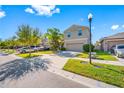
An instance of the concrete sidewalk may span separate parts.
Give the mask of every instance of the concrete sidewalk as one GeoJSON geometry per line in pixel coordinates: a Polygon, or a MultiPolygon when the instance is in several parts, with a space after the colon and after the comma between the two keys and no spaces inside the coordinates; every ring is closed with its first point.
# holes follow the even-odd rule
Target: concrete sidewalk
{"type": "MultiPolygon", "coordinates": [[[[10,55],[1,55],[0,58],[0,65],[3,64],[7,63],[16,59],[20,59],[22,57],[19,57],[13,54],[8,54],[10,55]]],[[[1,53],[0,52],[0,54],[1,54],[1,53]]]]}
{"type": "MultiPolygon", "coordinates": [[[[112,61],[102,60],[92,59],[92,62],[95,63],[97,63],[108,64],[120,66],[124,66],[124,62],[120,61],[112,61]]],[[[81,58],[75,57],[72,59],[77,59],[85,61],[89,61],[89,59],[85,58],[81,58]]]]}
{"type": "Polygon", "coordinates": [[[81,76],[80,75],[69,72],[62,69],[65,64],[69,58],[70,57],[66,58],[68,57],[62,57],[54,54],[52,55],[45,55],[40,58],[45,59],[46,59],[50,61],[51,63],[49,66],[49,67],[48,71],[54,73],[58,74],[59,75],[72,80],[79,83],[87,86],[93,88],[115,88],[117,87],[109,84],[107,84],[103,82],[99,81],[89,78],[81,76]]]}

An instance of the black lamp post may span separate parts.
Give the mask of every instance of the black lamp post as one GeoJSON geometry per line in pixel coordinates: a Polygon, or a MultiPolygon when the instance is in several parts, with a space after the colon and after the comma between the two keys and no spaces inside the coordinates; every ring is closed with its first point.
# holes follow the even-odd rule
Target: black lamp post
{"type": "Polygon", "coordinates": [[[91,24],[93,15],[90,13],[88,14],[89,26],[90,31],[89,44],[89,63],[92,64],[91,58],[92,60],[91,55],[91,43],[92,45],[91,41],[92,42],[91,38],[92,40],[91,31],[91,24]]]}

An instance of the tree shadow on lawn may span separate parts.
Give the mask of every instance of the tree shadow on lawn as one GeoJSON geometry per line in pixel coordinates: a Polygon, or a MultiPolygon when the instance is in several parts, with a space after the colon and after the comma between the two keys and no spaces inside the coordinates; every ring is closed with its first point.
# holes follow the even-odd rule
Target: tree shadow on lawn
{"type": "Polygon", "coordinates": [[[28,73],[34,71],[40,70],[44,70],[44,71],[48,69],[48,64],[50,63],[49,60],[43,59],[41,59],[37,57],[36,58],[24,59],[17,59],[13,61],[11,61],[7,63],[1,65],[0,68],[0,81],[2,81],[8,78],[13,79],[18,79],[22,76],[23,76],[28,73]]]}

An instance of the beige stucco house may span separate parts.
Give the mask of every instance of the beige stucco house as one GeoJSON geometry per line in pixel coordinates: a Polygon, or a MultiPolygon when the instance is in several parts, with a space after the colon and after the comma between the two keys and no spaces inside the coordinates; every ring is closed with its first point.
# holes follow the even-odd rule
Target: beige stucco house
{"type": "Polygon", "coordinates": [[[100,49],[105,51],[109,51],[114,47],[116,46],[114,45],[120,44],[124,44],[124,32],[120,33],[118,33],[111,36],[105,37],[100,40],[100,49]]]}
{"type": "Polygon", "coordinates": [[[84,44],[90,43],[89,42],[89,28],[85,26],[75,25],[70,26],[68,29],[67,28],[64,32],[64,43],[65,41],[64,45],[67,50],[74,51],[83,51],[83,48],[82,48],[84,44]]]}

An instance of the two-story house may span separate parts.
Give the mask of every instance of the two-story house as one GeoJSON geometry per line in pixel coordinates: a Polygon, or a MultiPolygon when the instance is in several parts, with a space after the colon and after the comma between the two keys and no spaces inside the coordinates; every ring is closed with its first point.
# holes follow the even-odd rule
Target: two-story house
{"type": "Polygon", "coordinates": [[[64,33],[64,43],[65,41],[64,45],[67,50],[74,51],[83,51],[83,46],[84,44],[88,44],[89,42],[89,28],[85,26],[76,25],[72,25],[72,26],[65,30],[64,33]]]}

